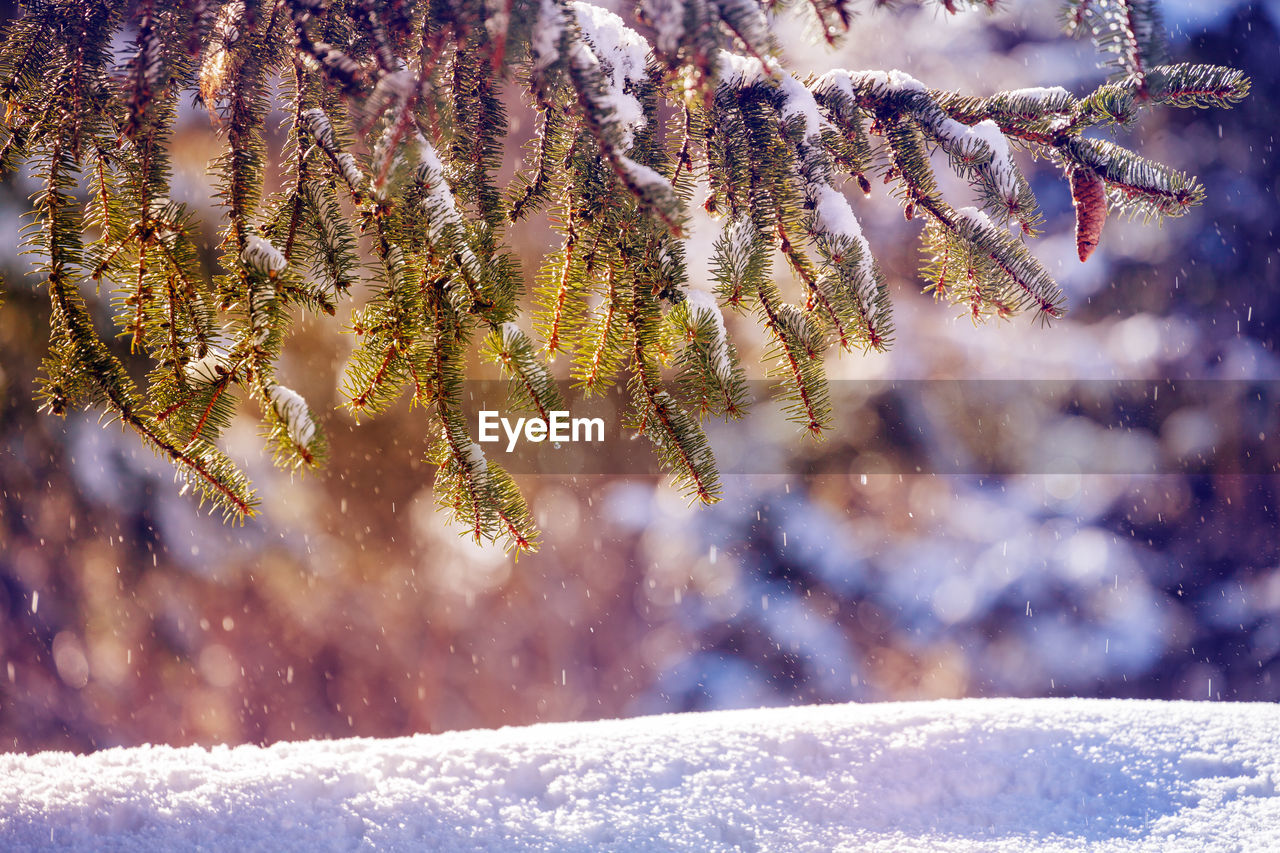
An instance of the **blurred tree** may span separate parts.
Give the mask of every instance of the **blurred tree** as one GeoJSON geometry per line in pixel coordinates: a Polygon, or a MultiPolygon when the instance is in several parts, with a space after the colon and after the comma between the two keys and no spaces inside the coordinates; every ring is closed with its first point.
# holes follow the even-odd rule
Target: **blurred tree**
{"type": "MultiPolygon", "coordinates": [[[[868,193],[874,176],[892,184],[907,217],[924,216],[927,291],[964,307],[975,320],[1027,310],[1051,319],[1064,310],[1056,284],[1011,230],[1033,235],[1039,219],[1030,187],[1010,155],[1015,148],[1054,159],[1071,182],[1081,260],[1096,247],[1108,209],[1146,217],[1178,216],[1203,196],[1198,182],[1085,131],[1130,122],[1147,106],[1224,107],[1246,95],[1248,80],[1228,67],[1161,64],[1159,15],[1148,0],[1073,0],[1065,5],[1068,30],[1089,33],[1117,67],[1116,78],[1081,99],[1060,88],[1016,90],[980,99],[929,87],[900,72],[832,72],[802,80],[787,72],[769,28],[775,2],[642,0],[637,12],[648,39],[611,12],[584,2],[514,0],[209,2],[34,0],[8,29],[0,53],[0,93],[5,100],[0,169],[26,165],[39,185],[29,237],[53,310],[40,394],[47,412],[99,405],[175,464],[188,486],[235,518],[253,513],[256,498],[217,442],[239,392],[257,399],[279,464],[307,468],[324,460],[325,440],[303,398],[274,379],[295,310],[329,315],[367,272],[376,293],[351,319],[358,344],[345,374],[346,403],[354,413],[378,413],[407,389],[430,417],[438,499],[471,534],[527,550],[537,544],[533,521],[512,478],[474,443],[463,414],[462,384],[476,344],[511,378],[513,403],[541,413],[563,408],[547,362],[566,352],[573,380],[588,394],[627,380],[635,428],[647,436],[686,494],[708,503],[720,494],[715,463],[699,421],[706,414],[735,417],[745,405],[742,373],[719,306],[751,313],[774,344],[768,359],[796,422],[816,436],[831,426],[821,355],[830,341],[847,350],[887,347],[893,330],[885,284],[841,185],[850,176],[868,193]],[[226,227],[215,270],[204,265],[193,240],[194,215],[169,194],[169,133],[186,89],[205,105],[226,142],[214,169],[226,227]],[[507,226],[544,206],[563,239],[538,274],[532,320],[541,348],[519,324],[521,277],[504,241],[507,226]],[[684,256],[685,204],[700,185],[707,210],[726,219],[714,252],[715,298],[688,288],[684,256]],[[500,87],[513,80],[526,92],[539,127],[524,170],[502,188],[497,178],[508,129],[500,87]],[[943,199],[929,157],[934,149],[975,189],[978,206],[956,208],[943,199]],[[105,280],[116,331],[150,370],[136,377],[100,331],[93,308],[105,280]],[[776,253],[806,289],[799,305],[788,304],[769,272],[776,253]],[[281,150],[268,150],[266,125],[273,106],[285,111],[288,133],[281,150]],[[268,192],[267,163],[280,163],[284,186],[268,192]]],[[[847,0],[810,0],[806,7],[829,42],[851,28],[847,0]]],[[[943,1],[946,11],[992,3],[943,1]]]]}

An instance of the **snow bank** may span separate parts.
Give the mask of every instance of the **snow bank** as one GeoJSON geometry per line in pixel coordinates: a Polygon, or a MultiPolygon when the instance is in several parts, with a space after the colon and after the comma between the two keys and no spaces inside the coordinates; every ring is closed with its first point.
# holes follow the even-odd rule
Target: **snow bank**
{"type": "Polygon", "coordinates": [[[1280,708],[1270,705],[1084,700],[966,700],[721,712],[376,740],[359,739],[214,749],[154,747],[108,750],[82,757],[58,753],[0,757],[0,849],[59,847],[111,850],[551,850],[564,851],[861,850],[1280,850],[1280,708]]]}

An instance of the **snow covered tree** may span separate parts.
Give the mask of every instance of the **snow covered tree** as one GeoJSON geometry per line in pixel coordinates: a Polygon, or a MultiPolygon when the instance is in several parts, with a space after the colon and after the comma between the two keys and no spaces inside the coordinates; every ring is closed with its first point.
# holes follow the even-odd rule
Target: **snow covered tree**
{"type": "MultiPolygon", "coordinates": [[[[638,429],[692,500],[716,501],[720,487],[702,416],[739,417],[747,403],[742,370],[721,307],[753,317],[773,343],[767,366],[800,429],[817,437],[832,427],[822,360],[826,349],[885,349],[894,338],[888,291],[844,187],[889,184],[907,219],[924,219],[924,289],[981,319],[1024,312],[1049,320],[1065,311],[1059,288],[1023,241],[1038,231],[1037,203],[1012,153],[1050,158],[1071,184],[1081,261],[1096,248],[1107,215],[1180,216],[1203,196],[1197,180],[1087,132],[1131,123],[1149,106],[1224,107],[1246,96],[1249,81],[1229,67],[1162,64],[1160,21],[1151,0],[1069,0],[1063,14],[1069,32],[1089,34],[1116,67],[1111,81],[1082,97],[1055,86],[978,96],[932,87],[898,71],[832,71],[801,79],[788,71],[770,27],[788,4],[759,0],[640,0],[634,29],[614,12],[580,0],[103,0],[29,0],[0,46],[0,171],[24,168],[39,182],[27,237],[53,308],[50,344],[39,395],[47,412],[98,406],[172,461],[188,487],[235,519],[253,514],[256,497],[218,442],[240,396],[256,400],[278,464],[307,469],[324,461],[326,441],[306,400],[274,378],[298,312],[333,316],[361,283],[373,294],[350,315],[357,345],[344,374],[345,404],[357,415],[374,415],[407,392],[431,425],[438,500],[471,536],[525,549],[536,546],[536,530],[516,483],[475,441],[462,410],[469,359],[480,352],[510,377],[513,403],[543,414],[563,407],[551,363],[564,353],[574,386],[589,395],[626,383],[638,429]],[[225,144],[213,170],[224,217],[219,258],[200,257],[195,214],[170,194],[171,130],[186,92],[206,107],[225,144]],[[544,209],[561,238],[538,272],[529,305],[506,236],[511,225],[544,209]],[[693,196],[724,223],[710,262],[715,296],[689,287],[684,237],[693,196]],[[521,90],[539,128],[523,168],[506,187],[497,180],[508,137],[506,86],[521,90]],[[938,188],[935,152],[972,187],[976,204],[953,207],[938,188]],[[286,115],[283,147],[269,147],[271,110],[286,115]],[[804,291],[789,302],[774,263],[789,270],[804,291]]],[[[857,26],[850,0],[812,0],[797,7],[832,44],[857,26]]],[[[946,12],[993,5],[992,0],[940,0],[946,12]]]]}

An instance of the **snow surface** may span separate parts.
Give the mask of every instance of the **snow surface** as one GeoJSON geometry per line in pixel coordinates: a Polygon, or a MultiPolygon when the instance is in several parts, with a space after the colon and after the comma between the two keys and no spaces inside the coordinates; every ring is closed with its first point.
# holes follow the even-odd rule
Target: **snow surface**
{"type": "Polygon", "coordinates": [[[624,155],[620,155],[618,159],[633,184],[637,187],[662,187],[671,188],[671,183],[663,176],[653,168],[637,162],[624,155]]]}
{"type": "Polygon", "coordinates": [[[335,153],[338,148],[337,139],[328,116],[319,108],[312,108],[303,112],[302,117],[308,129],[324,149],[335,153]]]}
{"type": "Polygon", "coordinates": [[[527,339],[527,337],[519,325],[511,321],[507,321],[501,325],[502,345],[507,348],[514,346],[527,339]]]}
{"type": "Polygon", "coordinates": [[[967,218],[971,221],[985,227],[995,229],[997,226],[984,211],[972,206],[958,207],[957,212],[967,218]]]}
{"type": "Polygon", "coordinates": [[[472,441],[469,448],[469,462],[473,471],[479,473],[483,471],[487,468],[487,458],[481,445],[472,441]]]}
{"type": "Polygon", "coordinates": [[[691,714],[378,740],[354,739],[212,749],[157,747],[108,750],[80,757],[65,753],[0,756],[0,849],[89,848],[101,850],[338,850],[777,851],[1280,850],[1280,708],[1273,705],[1067,699],[1027,700],[990,699],[870,705],[839,705],[691,714]]]}
{"type": "Polygon", "coordinates": [[[389,95],[402,102],[410,96],[418,83],[416,75],[407,69],[402,69],[397,71],[385,74],[378,81],[373,97],[376,102],[380,96],[384,99],[389,95]]]}

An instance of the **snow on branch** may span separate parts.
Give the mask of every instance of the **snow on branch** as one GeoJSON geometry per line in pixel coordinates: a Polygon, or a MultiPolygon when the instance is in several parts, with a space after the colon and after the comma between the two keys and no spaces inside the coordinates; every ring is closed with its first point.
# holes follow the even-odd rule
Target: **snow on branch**
{"type": "Polygon", "coordinates": [[[656,107],[649,101],[655,84],[650,74],[650,44],[612,12],[589,3],[574,0],[563,6],[553,0],[542,0],[533,37],[534,66],[541,80],[542,100],[549,105],[556,99],[548,72],[555,66],[565,66],[579,106],[578,115],[593,136],[619,182],[674,235],[682,234],[684,216],[683,205],[669,179],[648,164],[635,159],[636,138],[656,117],[656,107]]]}
{"type": "Polygon", "coordinates": [[[267,240],[254,234],[248,238],[246,247],[241,256],[244,263],[249,267],[266,277],[274,279],[287,267],[287,261],[282,252],[267,240]]]}
{"type": "Polygon", "coordinates": [[[689,289],[683,293],[689,306],[690,316],[696,321],[706,319],[712,323],[714,331],[711,347],[711,353],[715,374],[720,377],[731,376],[733,365],[730,355],[730,345],[723,315],[713,296],[707,292],[695,289],[689,289]]]}
{"type": "Polygon", "coordinates": [[[488,336],[485,347],[487,357],[499,365],[510,378],[510,398],[515,408],[534,411],[545,420],[549,420],[551,412],[564,409],[565,405],[559,390],[544,362],[540,359],[530,339],[515,322],[506,322],[488,336]]]}
{"type": "MultiPolygon", "coordinates": [[[[996,121],[987,118],[967,125],[951,117],[939,102],[938,96],[919,81],[901,71],[872,71],[854,72],[835,70],[821,76],[816,84],[827,92],[867,106],[882,105],[909,115],[947,154],[957,171],[979,178],[978,184],[992,208],[1002,216],[1016,218],[1029,228],[1036,204],[1026,180],[1012,159],[1009,143],[996,121]]],[[[1005,94],[1004,105],[1025,111],[1047,109],[1065,95],[1065,91],[1040,89],[1005,94]]]]}
{"type": "Polygon", "coordinates": [[[298,448],[307,448],[316,434],[316,427],[309,408],[304,399],[295,391],[285,386],[274,383],[268,386],[269,400],[276,413],[285,426],[288,436],[298,448]]]}
{"type": "Polygon", "coordinates": [[[358,193],[364,181],[364,176],[353,155],[342,150],[328,115],[321,108],[312,108],[303,112],[302,116],[308,130],[316,141],[317,146],[323,151],[353,193],[358,193]]]}
{"type": "Polygon", "coordinates": [[[421,205],[428,217],[428,229],[433,239],[439,239],[446,229],[460,228],[462,224],[462,216],[456,199],[445,178],[445,167],[434,147],[423,136],[417,135],[418,173],[419,179],[427,189],[421,205]]]}
{"type": "Polygon", "coordinates": [[[632,87],[648,80],[647,67],[650,52],[648,44],[643,37],[625,25],[622,19],[612,12],[589,3],[574,0],[570,5],[580,32],[597,59],[609,83],[604,96],[594,102],[596,107],[611,118],[622,130],[622,148],[625,152],[631,148],[634,132],[645,125],[645,112],[639,101],[631,92],[632,87]]]}
{"type": "Polygon", "coordinates": [[[1199,182],[1183,173],[1147,159],[1114,143],[1099,139],[1080,138],[1069,141],[1059,149],[1068,161],[1091,169],[1107,183],[1110,205],[1132,215],[1146,218],[1182,215],[1203,198],[1204,190],[1199,182]]]}
{"type": "Polygon", "coordinates": [[[773,220],[782,251],[797,274],[810,287],[812,307],[830,324],[841,347],[848,349],[858,342],[880,349],[888,342],[891,324],[888,301],[868,243],[851,206],[839,188],[840,173],[828,141],[838,133],[820,107],[814,91],[823,81],[805,84],[774,62],[723,52],[719,55],[720,92],[707,123],[731,128],[741,121],[747,139],[728,138],[738,133],[725,133],[726,158],[741,158],[745,172],[760,174],[778,170],[773,148],[749,141],[764,137],[766,114],[732,99],[734,90],[755,90],[766,94],[781,133],[792,153],[785,163],[792,176],[767,196],[779,202],[772,211],[756,207],[751,214],[760,222],[773,220]],[[822,258],[821,269],[814,270],[799,241],[806,234],[813,240],[822,258]],[[785,201],[790,190],[787,184],[799,185],[805,215],[797,223],[797,213],[785,201]]]}

